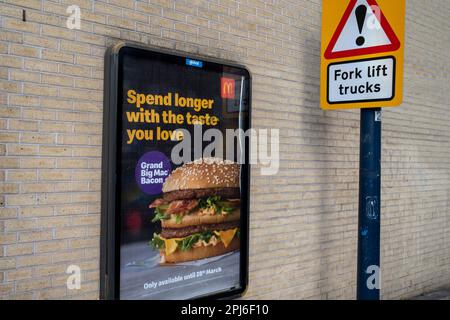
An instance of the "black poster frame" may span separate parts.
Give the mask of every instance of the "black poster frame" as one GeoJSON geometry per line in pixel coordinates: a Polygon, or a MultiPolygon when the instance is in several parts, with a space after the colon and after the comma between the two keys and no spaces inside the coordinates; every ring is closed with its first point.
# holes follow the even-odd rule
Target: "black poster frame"
{"type": "MultiPolygon", "coordinates": [[[[204,67],[211,67],[216,69],[221,66],[241,69],[249,79],[248,117],[246,119],[245,128],[251,128],[251,74],[247,68],[235,63],[188,53],[126,42],[120,42],[108,48],[105,54],[104,75],[103,132],[101,191],[101,226],[100,249],[100,299],[120,299],[120,243],[121,225],[119,207],[120,197],[117,196],[119,180],[120,164],[120,149],[117,147],[121,131],[121,119],[118,111],[122,107],[118,105],[122,82],[121,67],[122,55],[125,48],[132,48],[140,51],[144,54],[161,54],[170,56],[170,59],[194,59],[202,62],[204,67]]],[[[222,292],[215,292],[195,298],[198,299],[230,299],[242,296],[247,289],[248,283],[249,237],[249,209],[250,183],[249,144],[248,141],[245,145],[245,163],[241,165],[241,221],[240,274],[240,287],[222,292]]]]}

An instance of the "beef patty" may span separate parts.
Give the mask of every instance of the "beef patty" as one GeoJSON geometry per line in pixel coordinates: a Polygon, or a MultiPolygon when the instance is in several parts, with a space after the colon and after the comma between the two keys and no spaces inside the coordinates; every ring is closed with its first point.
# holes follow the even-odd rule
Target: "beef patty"
{"type": "Polygon", "coordinates": [[[187,199],[196,199],[204,197],[215,196],[220,196],[223,198],[227,199],[240,198],[240,188],[205,188],[203,189],[194,189],[180,190],[168,192],[163,194],[163,199],[168,202],[176,200],[187,199]]]}
{"type": "Polygon", "coordinates": [[[192,234],[197,233],[208,231],[219,231],[231,229],[239,227],[241,221],[232,221],[232,222],[213,224],[206,224],[194,226],[187,226],[189,227],[174,229],[176,228],[163,228],[161,233],[161,237],[168,239],[173,238],[182,238],[188,236],[192,234]]]}

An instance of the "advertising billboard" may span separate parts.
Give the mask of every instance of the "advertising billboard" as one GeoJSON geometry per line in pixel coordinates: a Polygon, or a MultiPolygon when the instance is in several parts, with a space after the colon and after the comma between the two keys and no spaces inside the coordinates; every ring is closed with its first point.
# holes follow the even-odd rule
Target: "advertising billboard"
{"type": "Polygon", "coordinates": [[[105,82],[102,177],[101,297],[119,299],[183,299],[233,297],[244,293],[247,284],[248,262],[248,189],[249,185],[248,142],[242,135],[250,126],[250,75],[244,67],[194,56],[122,43],[108,49],[105,60],[105,82]]]}

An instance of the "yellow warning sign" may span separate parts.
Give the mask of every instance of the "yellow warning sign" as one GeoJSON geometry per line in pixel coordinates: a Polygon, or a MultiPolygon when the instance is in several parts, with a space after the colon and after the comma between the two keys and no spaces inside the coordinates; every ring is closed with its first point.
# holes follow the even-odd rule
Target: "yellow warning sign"
{"type": "Polygon", "coordinates": [[[321,66],[321,109],[373,108],[399,106],[402,102],[403,76],[405,0],[338,0],[323,0],[321,66]]]}

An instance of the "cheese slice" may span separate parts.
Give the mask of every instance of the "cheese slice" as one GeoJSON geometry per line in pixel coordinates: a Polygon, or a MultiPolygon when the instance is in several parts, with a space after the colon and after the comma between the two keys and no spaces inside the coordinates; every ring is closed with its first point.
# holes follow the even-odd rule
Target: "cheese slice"
{"type": "Polygon", "coordinates": [[[178,245],[177,240],[181,240],[178,238],[173,238],[169,239],[164,239],[165,245],[165,253],[167,257],[169,255],[176,251],[178,245]]]}
{"type": "MultiPolygon", "coordinates": [[[[229,247],[228,246],[233,239],[238,229],[239,228],[233,228],[235,229],[231,229],[223,231],[214,231],[215,234],[220,237],[220,239],[223,243],[225,247],[229,247]]],[[[167,239],[160,237],[164,242],[165,246],[165,255],[167,256],[173,253],[177,250],[178,246],[178,241],[180,241],[185,238],[175,238],[167,239]]],[[[205,246],[208,244],[204,244],[205,246]]]]}
{"type": "Polygon", "coordinates": [[[228,247],[228,246],[233,239],[236,233],[238,228],[233,228],[235,229],[232,229],[224,231],[215,231],[215,233],[219,236],[225,247],[225,248],[228,247]]]}

